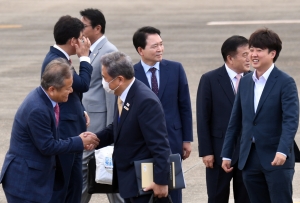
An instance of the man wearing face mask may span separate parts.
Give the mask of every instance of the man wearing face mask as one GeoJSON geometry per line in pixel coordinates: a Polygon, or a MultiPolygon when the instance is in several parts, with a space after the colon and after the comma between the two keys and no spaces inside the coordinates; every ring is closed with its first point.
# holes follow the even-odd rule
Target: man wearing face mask
{"type": "Polygon", "coordinates": [[[154,195],[158,197],[158,202],[166,202],[168,191],[169,163],[168,158],[171,152],[167,135],[167,129],[162,106],[157,96],[145,84],[134,78],[134,69],[130,57],[120,52],[113,52],[103,56],[101,60],[102,66],[102,81],[103,87],[107,92],[115,94],[117,96],[113,123],[108,126],[104,129],[96,134],[100,140],[99,148],[101,148],[114,143],[113,164],[113,187],[118,187],[120,194],[124,199],[126,203],[143,203],[149,201],[150,195],[137,196],[138,189],[133,161],[150,158],[154,159],[155,166],[153,176],[155,181],[144,190],[149,190],[153,189],[154,195]]]}

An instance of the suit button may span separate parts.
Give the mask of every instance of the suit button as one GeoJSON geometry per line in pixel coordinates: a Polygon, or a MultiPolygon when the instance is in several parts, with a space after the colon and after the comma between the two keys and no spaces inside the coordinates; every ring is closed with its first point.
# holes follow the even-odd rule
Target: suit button
{"type": "Polygon", "coordinates": [[[258,123],[254,123],[254,126],[258,125],[256,124],[258,123]]]}

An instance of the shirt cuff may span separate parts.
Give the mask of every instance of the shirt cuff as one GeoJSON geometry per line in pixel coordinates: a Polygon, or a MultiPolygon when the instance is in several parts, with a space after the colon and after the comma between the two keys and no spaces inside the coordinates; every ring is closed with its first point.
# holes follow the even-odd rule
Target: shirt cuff
{"type": "Polygon", "coordinates": [[[287,155],[281,152],[275,152],[283,155],[286,157],[287,157],[287,155]]]}
{"type": "Polygon", "coordinates": [[[222,160],[226,160],[231,161],[231,159],[223,157],[222,160]]]}
{"type": "Polygon", "coordinates": [[[86,61],[86,62],[90,63],[90,58],[87,56],[82,56],[79,58],[80,62],[86,61]]]}

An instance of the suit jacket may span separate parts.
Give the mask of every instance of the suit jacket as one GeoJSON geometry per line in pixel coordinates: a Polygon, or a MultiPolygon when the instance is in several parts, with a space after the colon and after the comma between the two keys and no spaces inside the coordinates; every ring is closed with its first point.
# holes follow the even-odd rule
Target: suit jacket
{"type": "MultiPolygon", "coordinates": [[[[226,70],[225,65],[217,69],[211,71],[202,75],[198,88],[196,105],[197,111],[197,124],[199,151],[199,156],[202,157],[209,155],[214,155],[215,160],[217,164],[222,165],[222,160],[220,156],[222,148],[232,109],[235,97],[232,84],[229,76],[226,70]]],[[[238,159],[239,147],[239,139],[237,138],[234,143],[234,150],[230,157],[233,157],[232,164],[236,163],[238,159]]]]}
{"type": "Polygon", "coordinates": [[[124,107],[119,121],[118,120],[119,118],[117,106],[116,107],[113,124],[110,125],[100,132],[96,133],[100,141],[99,148],[109,145],[114,143],[113,164],[114,164],[113,173],[113,187],[119,186],[119,191],[122,197],[125,198],[136,197],[138,194],[138,189],[134,165],[134,161],[140,160],[153,157],[155,162],[154,175],[154,182],[163,185],[168,185],[169,169],[169,162],[168,158],[171,153],[167,136],[167,131],[162,106],[157,97],[148,87],[138,80],[136,79],[130,89],[123,105],[128,107],[127,111],[124,107]]]}
{"type": "Polygon", "coordinates": [[[255,144],[260,163],[264,169],[270,171],[285,168],[294,168],[295,162],[295,157],[293,149],[294,143],[294,138],[298,128],[299,112],[299,102],[297,88],[294,79],[285,73],[281,71],[275,66],[268,78],[258,104],[256,114],[254,110],[254,82],[251,74],[246,75],[240,82],[238,91],[233,108],[229,124],[227,131],[221,156],[231,158],[234,142],[242,127],[242,132],[240,144],[239,169],[243,169],[248,158],[252,142],[252,138],[255,137],[255,144]],[[286,162],[281,166],[272,166],[271,164],[277,151],[286,154],[287,156],[286,162]]]}
{"type": "Polygon", "coordinates": [[[66,140],[59,140],[56,129],[55,119],[53,107],[51,102],[47,96],[39,86],[27,96],[17,111],[15,116],[11,134],[10,145],[4,161],[1,173],[0,180],[3,184],[3,187],[6,192],[17,197],[31,201],[44,203],[50,201],[54,185],[55,176],[60,175],[61,171],[56,170],[57,164],[55,155],[65,153],[73,153],[83,151],[83,144],[79,136],[70,138],[66,140]]]}
{"type": "MultiPolygon", "coordinates": [[[[172,153],[178,153],[182,156],[183,150],[182,146],[184,141],[193,142],[192,125],[192,115],[190,97],[188,83],[185,72],[181,64],[177,62],[166,60],[162,60],[160,63],[160,72],[159,70],[160,78],[160,84],[159,88],[158,97],[159,98],[164,110],[168,134],[168,138],[171,146],[172,153]]],[[[135,77],[140,80],[150,88],[150,86],[143,67],[140,62],[134,65],[135,73],[135,77]]]]}
{"type": "Polygon", "coordinates": [[[91,118],[91,122],[89,128],[88,126],[88,131],[97,132],[104,128],[109,124],[111,124],[113,120],[113,116],[115,100],[115,96],[106,92],[102,86],[102,76],[101,71],[102,65],[100,62],[101,57],[105,54],[110,52],[117,51],[117,48],[106,39],[108,38],[104,38],[104,39],[100,41],[91,54],[90,53],[91,64],[93,68],[89,90],[83,94],[82,102],[86,110],[91,118]]]}
{"type": "MultiPolygon", "coordinates": [[[[58,128],[59,134],[61,138],[67,138],[71,136],[77,136],[82,132],[86,131],[86,120],[84,114],[84,109],[82,103],[81,104],[82,93],[88,91],[90,83],[92,71],[92,66],[88,62],[82,61],[84,62],[80,62],[79,75],[76,72],[73,67],[73,82],[72,86],[73,90],[73,93],[69,94],[68,101],[64,103],[59,103],[60,111],[60,119],[58,128]]],[[[55,59],[60,58],[67,59],[63,53],[54,47],[50,47],[50,51],[48,53],[45,58],[42,66],[41,73],[43,73],[48,63],[55,59]]]]}

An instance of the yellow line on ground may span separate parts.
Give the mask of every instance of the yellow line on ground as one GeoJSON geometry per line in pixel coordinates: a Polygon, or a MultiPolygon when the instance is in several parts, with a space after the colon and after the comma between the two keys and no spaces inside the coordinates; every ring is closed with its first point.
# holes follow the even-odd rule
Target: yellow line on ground
{"type": "Polygon", "coordinates": [[[0,29],[5,29],[16,28],[20,28],[23,26],[21,25],[1,25],[0,23],[0,29]]]}

